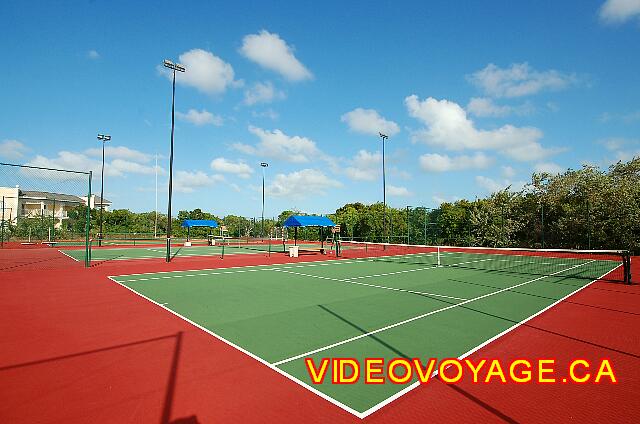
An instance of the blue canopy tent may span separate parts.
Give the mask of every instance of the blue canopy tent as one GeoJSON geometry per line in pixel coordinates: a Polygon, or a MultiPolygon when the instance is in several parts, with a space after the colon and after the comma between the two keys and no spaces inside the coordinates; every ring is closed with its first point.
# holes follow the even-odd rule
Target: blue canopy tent
{"type": "Polygon", "coordinates": [[[293,227],[295,231],[294,234],[294,245],[297,245],[297,231],[298,227],[319,227],[320,229],[321,252],[324,253],[323,227],[335,227],[336,225],[333,221],[326,217],[320,216],[309,216],[293,215],[288,217],[283,224],[284,227],[293,227]]]}
{"type": "MultiPolygon", "coordinates": [[[[190,239],[190,229],[193,227],[201,227],[218,228],[218,223],[214,220],[203,220],[187,219],[182,222],[181,227],[187,228],[188,232],[187,237],[187,241],[191,240],[190,239]]],[[[209,237],[208,243],[211,244],[211,238],[209,237]]]]}

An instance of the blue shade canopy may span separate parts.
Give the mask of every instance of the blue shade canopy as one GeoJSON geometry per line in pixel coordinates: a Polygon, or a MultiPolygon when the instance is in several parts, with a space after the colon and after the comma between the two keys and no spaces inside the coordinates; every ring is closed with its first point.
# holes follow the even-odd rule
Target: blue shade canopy
{"type": "Polygon", "coordinates": [[[209,227],[216,228],[218,227],[218,223],[214,220],[193,220],[187,219],[182,222],[181,226],[186,228],[197,227],[209,227]]]}
{"type": "Polygon", "coordinates": [[[293,215],[286,219],[283,225],[285,227],[303,227],[312,226],[329,227],[333,227],[336,225],[333,221],[326,217],[318,216],[301,216],[293,215]]]}

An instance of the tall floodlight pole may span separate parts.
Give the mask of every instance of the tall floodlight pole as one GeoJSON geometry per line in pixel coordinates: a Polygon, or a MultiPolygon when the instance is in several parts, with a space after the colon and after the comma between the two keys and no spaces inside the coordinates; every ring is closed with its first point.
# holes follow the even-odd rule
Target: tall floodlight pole
{"type": "Polygon", "coordinates": [[[174,153],[174,134],[175,112],[175,92],[176,72],[185,72],[185,67],[177,63],[174,63],[168,60],[164,60],[163,65],[167,68],[173,70],[172,91],[171,126],[170,150],[169,167],[168,198],[168,207],[166,245],[166,262],[170,262],[171,258],[170,248],[171,238],[171,213],[172,191],[172,169],[174,153]]]}
{"type": "Polygon", "coordinates": [[[261,230],[263,239],[264,237],[264,219],[265,199],[265,168],[268,167],[268,163],[264,162],[261,162],[260,165],[261,166],[263,171],[262,186],[262,232],[261,230]]]}
{"type": "Polygon", "coordinates": [[[385,162],[385,142],[388,138],[388,136],[380,132],[379,131],[379,135],[382,141],[382,165],[383,187],[383,241],[388,241],[387,237],[386,224],[386,185],[385,162]]]}
{"type": "Polygon", "coordinates": [[[158,156],[156,152],[155,159],[155,212],[154,233],[154,239],[157,238],[157,234],[158,212],[158,156]]]}
{"type": "MultiPolygon", "coordinates": [[[[98,239],[98,245],[101,246],[103,237],[103,220],[104,198],[104,175],[105,153],[105,146],[106,142],[111,141],[111,135],[98,134],[97,139],[102,142],[102,159],[101,182],[100,207],[100,231],[98,239]]],[[[88,199],[88,206],[90,209],[90,199],[88,199]]],[[[55,209],[54,211],[54,218],[55,216],[55,209]]]]}

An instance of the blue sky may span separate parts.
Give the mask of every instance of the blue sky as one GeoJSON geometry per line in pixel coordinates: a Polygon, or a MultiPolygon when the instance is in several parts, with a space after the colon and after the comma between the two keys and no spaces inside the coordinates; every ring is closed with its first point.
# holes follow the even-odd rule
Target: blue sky
{"type": "Polygon", "coordinates": [[[159,156],[160,210],[165,211],[170,127],[171,82],[161,66],[163,58],[178,61],[188,67],[177,83],[174,179],[174,211],[198,207],[219,214],[261,215],[261,161],[268,161],[266,217],[288,208],[324,214],[350,201],[370,203],[382,200],[379,130],[387,133],[387,200],[392,206],[437,206],[440,202],[486,195],[507,185],[519,190],[535,171],[558,172],[588,163],[603,167],[640,154],[640,97],[639,70],[640,0],[514,1],[196,2],[4,2],[0,5],[2,102],[0,108],[0,161],[94,171],[94,191],[99,189],[100,143],[95,139],[98,132],[113,135],[107,151],[105,195],[118,208],[153,211],[155,203],[155,154],[159,156]]]}

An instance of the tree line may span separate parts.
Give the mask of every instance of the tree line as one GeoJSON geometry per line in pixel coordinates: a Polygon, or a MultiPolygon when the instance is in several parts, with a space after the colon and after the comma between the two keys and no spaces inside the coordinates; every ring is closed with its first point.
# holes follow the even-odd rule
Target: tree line
{"type": "MultiPolygon", "coordinates": [[[[384,208],[382,204],[347,203],[328,216],[341,227],[340,236],[345,239],[379,242],[472,246],[598,249],[627,249],[640,253],[640,157],[626,162],[619,162],[604,170],[588,164],[577,170],[569,170],[560,174],[536,173],[522,190],[516,191],[506,188],[484,198],[443,203],[437,208],[418,207],[384,208]],[[387,225],[384,233],[385,215],[387,225]]],[[[237,215],[221,216],[198,209],[180,211],[172,220],[172,236],[185,238],[188,232],[180,226],[184,219],[213,219],[226,229],[226,235],[232,237],[282,237],[282,224],[287,217],[300,211],[292,210],[281,211],[277,218],[265,218],[264,226],[260,218],[248,218],[237,215]]],[[[163,237],[166,233],[167,216],[159,213],[156,226],[156,212],[134,213],[124,208],[103,212],[105,238],[151,238],[156,234],[163,237]]],[[[16,226],[5,223],[5,240],[12,236],[22,238],[29,236],[46,239],[53,224],[52,218],[21,219],[16,226]]],[[[81,237],[86,227],[86,207],[80,206],[71,211],[61,227],[54,230],[58,239],[81,237]]],[[[96,237],[100,227],[99,210],[90,210],[92,237],[96,237]]],[[[193,238],[204,237],[210,233],[220,235],[220,229],[195,228],[190,231],[193,238]]],[[[321,233],[316,229],[300,229],[298,236],[302,239],[318,239],[321,233]]]]}

